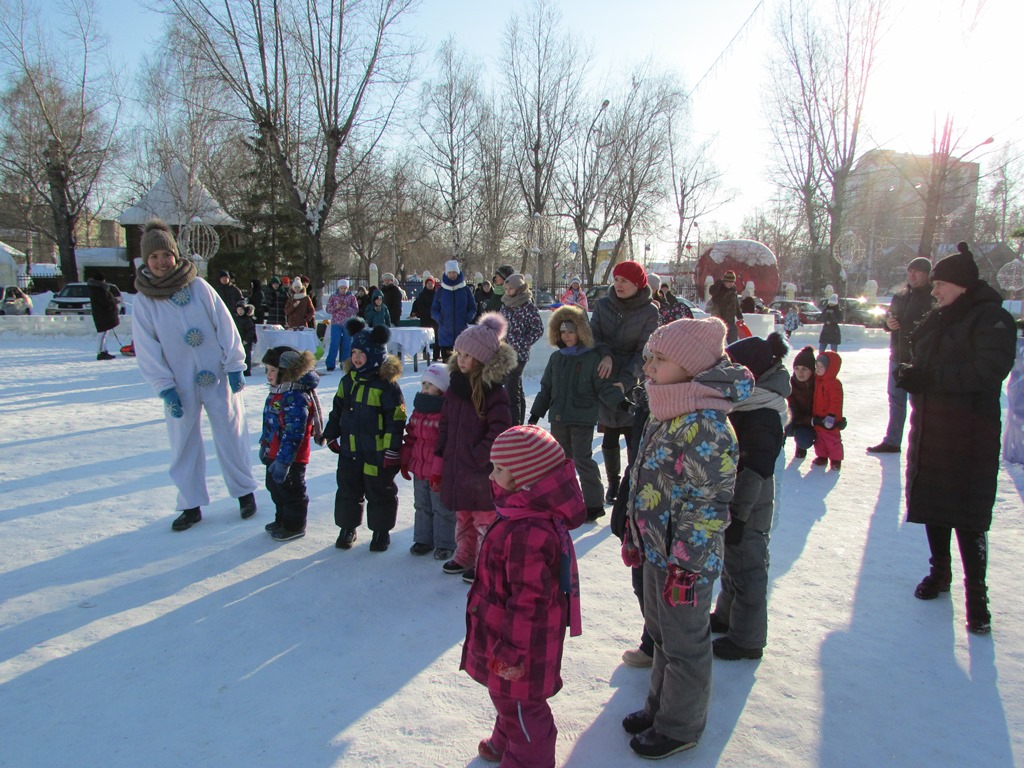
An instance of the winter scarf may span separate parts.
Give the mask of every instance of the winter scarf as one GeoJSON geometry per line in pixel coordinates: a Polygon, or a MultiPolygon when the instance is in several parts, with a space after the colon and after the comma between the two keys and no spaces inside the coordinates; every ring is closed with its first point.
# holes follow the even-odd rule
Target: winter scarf
{"type": "Polygon", "coordinates": [[[195,265],[190,261],[179,258],[176,262],[175,267],[165,276],[161,278],[154,277],[146,266],[137,272],[135,283],[137,291],[150,298],[163,299],[170,297],[189,284],[197,277],[197,271],[195,265]]]}
{"type": "Polygon", "coordinates": [[[502,291],[502,303],[509,308],[516,308],[532,302],[533,298],[531,289],[524,288],[514,296],[509,296],[502,291]]]}
{"type": "Polygon", "coordinates": [[[569,347],[562,347],[558,350],[562,355],[571,356],[577,356],[586,352],[593,348],[576,345],[569,347]]]}
{"type": "Polygon", "coordinates": [[[693,381],[666,385],[658,385],[648,382],[646,387],[651,413],[658,420],[664,422],[684,414],[706,409],[715,409],[727,413],[734,408],[734,404],[719,391],[711,387],[693,381]]]}
{"type": "Polygon", "coordinates": [[[430,394],[421,391],[415,394],[413,402],[414,411],[422,413],[440,413],[444,402],[444,396],[430,394]]]}
{"type": "Polygon", "coordinates": [[[773,410],[781,414],[783,426],[789,421],[789,411],[787,401],[778,393],[755,386],[748,398],[734,405],[732,410],[736,412],[743,411],[752,411],[764,408],[773,410]]]}

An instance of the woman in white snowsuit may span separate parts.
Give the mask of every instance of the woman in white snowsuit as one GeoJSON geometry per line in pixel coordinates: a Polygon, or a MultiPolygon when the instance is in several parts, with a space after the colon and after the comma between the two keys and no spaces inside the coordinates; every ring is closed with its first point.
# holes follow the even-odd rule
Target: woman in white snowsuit
{"type": "Polygon", "coordinates": [[[229,494],[239,499],[241,518],[249,518],[257,511],[253,493],[257,485],[252,473],[250,444],[241,392],[244,386],[245,354],[236,326],[227,307],[207,282],[197,276],[195,265],[179,256],[177,245],[167,225],[157,220],[146,224],[140,245],[143,264],[134,282],[138,293],[133,308],[133,330],[136,354],[142,374],[163,400],[172,453],[170,475],[178,490],[177,508],[184,511],[172,524],[173,530],[185,530],[201,520],[201,506],[210,502],[205,479],[205,455],[199,417],[205,407],[212,429],[215,446],[229,494]]]}

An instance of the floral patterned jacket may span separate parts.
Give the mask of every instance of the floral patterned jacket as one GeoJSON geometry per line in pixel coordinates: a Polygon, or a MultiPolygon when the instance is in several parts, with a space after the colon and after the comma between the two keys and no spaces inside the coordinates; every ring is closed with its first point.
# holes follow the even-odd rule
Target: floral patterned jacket
{"type": "Polygon", "coordinates": [[[661,422],[652,415],[647,422],[637,458],[631,470],[630,495],[627,508],[629,526],[624,547],[637,550],[644,559],[659,568],[666,569],[671,565],[698,574],[698,583],[713,581],[721,572],[724,547],[723,534],[729,522],[729,504],[733,496],[738,450],[735,433],[726,416],[733,405],[748,398],[753,388],[753,378],[747,369],[723,359],[715,366],[693,380],[720,393],[720,406],[700,408],[661,422]]]}

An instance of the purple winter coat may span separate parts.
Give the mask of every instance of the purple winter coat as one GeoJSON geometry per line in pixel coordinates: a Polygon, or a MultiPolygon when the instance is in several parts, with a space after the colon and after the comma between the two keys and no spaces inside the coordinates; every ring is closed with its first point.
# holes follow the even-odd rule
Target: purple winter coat
{"type": "Polygon", "coordinates": [[[436,454],[443,457],[441,492],[442,503],[451,511],[493,511],[494,505],[489,477],[493,467],[489,459],[491,446],[497,436],[513,425],[507,392],[501,383],[503,379],[516,365],[516,355],[511,347],[502,342],[495,357],[485,365],[482,378],[485,390],[484,413],[482,419],[473,407],[469,378],[458,369],[457,356],[452,356],[448,364],[451,382],[442,408],[436,454]]]}

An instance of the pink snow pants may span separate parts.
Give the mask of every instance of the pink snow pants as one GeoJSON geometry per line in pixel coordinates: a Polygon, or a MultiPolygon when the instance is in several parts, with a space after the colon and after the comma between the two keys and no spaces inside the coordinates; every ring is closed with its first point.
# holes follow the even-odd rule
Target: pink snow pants
{"type": "Polygon", "coordinates": [[[492,747],[502,756],[500,768],[554,768],[557,731],[549,705],[546,700],[534,701],[497,696],[492,693],[491,699],[497,713],[495,724],[490,740],[492,747]]]}
{"type": "Polygon", "coordinates": [[[456,549],[453,559],[459,564],[467,568],[475,568],[484,533],[496,518],[496,510],[485,510],[481,511],[456,511],[456,549]]]}
{"type": "Polygon", "coordinates": [[[814,445],[816,457],[823,457],[835,461],[839,461],[843,460],[844,456],[843,446],[840,433],[836,430],[829,430],[816,426],[815,429],[816,436],[814,445]]]}

